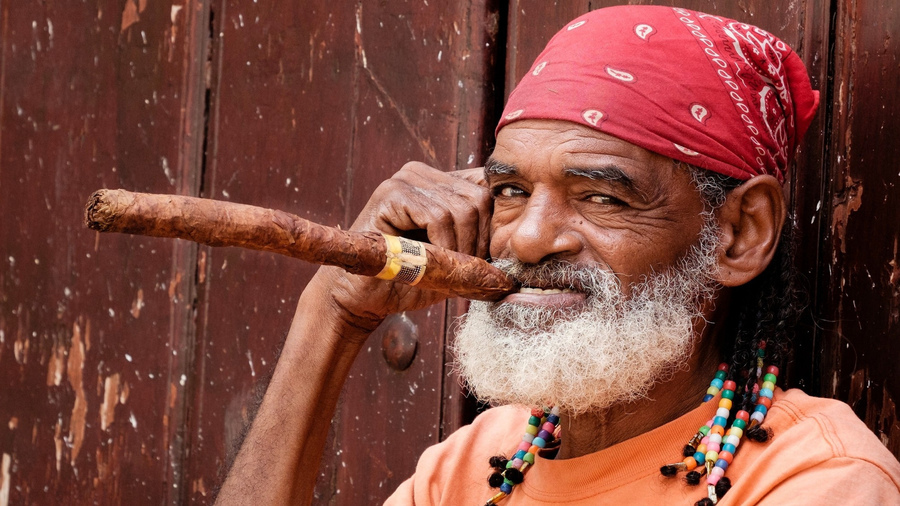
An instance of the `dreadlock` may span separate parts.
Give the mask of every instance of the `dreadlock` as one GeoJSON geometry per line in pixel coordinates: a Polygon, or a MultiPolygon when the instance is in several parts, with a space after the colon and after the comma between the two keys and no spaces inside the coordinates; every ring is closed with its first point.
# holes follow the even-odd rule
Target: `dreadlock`
{"type": "MultiPolygon", "coordinates": [[[[735,321],[729,322],[734,338],[724,345],[723,355],[730,364],[731,377],[738,386],[735,392],[735,406],[752,413],[754,400],[752,386],[757,383],[759,372],[757,360],[761,353],[765,353],[766,362],[782,369],[790,354],[793,332],[802,310],[799,303],[793,266],[794,242],[793,221],[789,218],[782,230],[779,244],[772,260],[761,274],[746,284],[734,289],[734,300],[737,305],[735,321]]],[[[723,206],[730,191],[741,185],[743,181],[692,166],[688,166],[695,186],[700,193],[706,213],[710,215],[723,206]]],[[[759,442],[766,442],[771,436],[771,430],[758,425],[745,433],[748,439],[759,442]]],[[[716,495],[723,496],[730,487],[730,481],[720,480],[716,495]]],[[[705,504],[702,499],[697,505],[705,504]]]]}

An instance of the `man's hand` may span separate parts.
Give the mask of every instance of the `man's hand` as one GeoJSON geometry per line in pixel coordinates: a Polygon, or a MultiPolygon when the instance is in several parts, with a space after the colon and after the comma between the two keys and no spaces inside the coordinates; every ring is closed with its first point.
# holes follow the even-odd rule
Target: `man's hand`
{"type": "MultiPolygon", "coordinates": [[[[256,419],[217,498],[217,504],[245,504],[249,499],[258,504],[306,504],[310,502],[329,426],[344,381],[364,341],[383,319],[391,313],[422,308],[440,301],[446,296],[397,283],[353,275],[334,267],[322,267],[302,294],[282,353],[256,419]]],[[[474,256],[487,257],[492,199],[484,183],[481,168],[446,174],[419,163],[409,163],[377,189],[352,227],[355,231],[371,231],[407,236],[474,256]]]]}
{"type": "MultiPolygon", "coordinates": [[[[482,258],[488,255],[492,199],[480,168],[446,173],[416,162],[411,162],[378,187],[351,228],[355,231],[374,231],[426,241],[438,246],[482,258]]],[[[331,299],[349,323],[373,330],[388,314],[423,308],[447,297],[440,294],[421,290],[402,284],[349,274],[340,269],[322,267],[312,281],[309,288],[331,299]]]]}

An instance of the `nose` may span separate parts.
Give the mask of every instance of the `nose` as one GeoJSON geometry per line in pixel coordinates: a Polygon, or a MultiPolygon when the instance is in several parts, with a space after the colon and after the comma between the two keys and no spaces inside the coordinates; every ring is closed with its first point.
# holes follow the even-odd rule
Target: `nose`
{"type": "Polygon", "coordinates": [[[509,247],[513,257],[527,264],[535,264],[552,259],[569,259],[577,255],[584,246],[580,235],[572,226],[574,222],[565,205],[555,201],[549,196],[532,195],[519,218],[512,224],[513,228],[509,241],[509,247]]]}

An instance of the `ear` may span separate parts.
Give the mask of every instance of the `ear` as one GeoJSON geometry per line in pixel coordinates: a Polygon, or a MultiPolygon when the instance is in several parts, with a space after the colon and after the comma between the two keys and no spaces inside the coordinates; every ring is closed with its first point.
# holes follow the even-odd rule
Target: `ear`
{"type": "Polygon", "coordinates": [[[724,205],[717,212],[722,242],[719,254],[719,270],[716,276],[717,281],[724,286],[733,287],[745,284],[760,274],[770,263],[778,245],[781,231],[787,212],[785,200],[780,183],[772,175],[760,175],[749,180],[729,192],[724,205]]]}

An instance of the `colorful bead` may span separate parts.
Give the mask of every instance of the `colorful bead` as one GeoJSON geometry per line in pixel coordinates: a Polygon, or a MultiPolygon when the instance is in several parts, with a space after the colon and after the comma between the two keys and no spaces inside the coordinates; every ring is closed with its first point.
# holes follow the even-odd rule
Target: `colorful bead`
{"type": "MultiPolygon", "coordinates": [[[[539,418],[543,417],[545,413],[543,409],[539,408],[533,408],[531,411],[531,416],[539,419],[539,418]]],[[[530,420],[529,423],[531,423],[530,420]]]]}
{"type": "Polygon", "coordinates": [[[539,437],[535,437],[533,441],[534,445],[539,447],[540,448],[544,448],[546,445],[546,440],[543,438],[539,437]]]}
{"type": "Polygon", "coordinates": [[[529,419],[527,424],[533,426],[538,427],[540,424],[540,417],[532,415],[529,419]]]}
{"type": "Polygon", "coordinates": [[[760,397],[763,397],[771,399],[773,396],[773,390],[771,389],[765,388],[761,388],[759,393],[760,397]]]}
{"type": "Polygon", "coordinates": [[[724,408],[729,410],[732,408],[733,402],[731,399],[723,398],[719,400],[719,406],[720,408],[724,408]]]}
{"type": "Polygon", "coordinates": [[[522,440],[527,442],[531,443],[535,436],[527,433],[523,435],[522,440]]]}
{"type": "Polygon", "coordinates": [[[733,454],[736,450],[736,446],[732,444],[728,443],[726,443],[722,445],[721,452],[727,452],[733,454]]]}
{"type": "Polygon", "coordinates": [[[544,441],[548,441],[552,439],[552,433],[542,429],[538,432],[536,439],[539,438],[543,439],[544,441]]]}
{"type": "Polygon", "coordinates": [[[512,492],[512,485],[508,483],[504,482],[500,487],[501,492],[502,492],[508,495],[512,492]]]}
{"type": "Polygon", "coordinates": [[[538,432],[538,427],[534,425],[529,424],[526,428],[526,433],[530,434],[531,435],[536,435],[538,432]]]}
{"type": "Polygon", "coordinates": [[[716,378],[711,381],[710,385],[720,389],[723,387],[724,382],[721,380],[717,378],[716,378]]]}
{"type": "Polygon", "coordinates": [[[724,390],[722,393],[722,397],[731,400],[733,400],[734,396],[734,391],[732,390],[724,390]]]}

